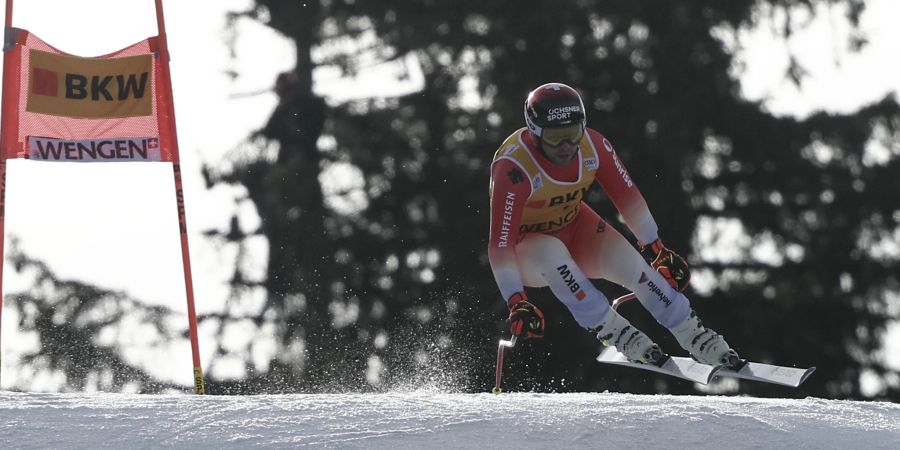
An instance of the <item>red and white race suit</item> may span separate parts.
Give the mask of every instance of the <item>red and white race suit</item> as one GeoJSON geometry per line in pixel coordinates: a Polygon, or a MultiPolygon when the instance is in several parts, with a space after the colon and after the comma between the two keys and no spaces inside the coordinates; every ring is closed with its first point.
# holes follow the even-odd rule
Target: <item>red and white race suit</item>
{"type": "Polygon", "coordinates": [[[589,127],[579,144],[579,151],[566,166],[554,165],[538,151],[534,136],[523,127],[507,138],[497,151],[492,164],[490,185],[491,215],[490,237],[488,255],[495,279],[503,298],[507,300],[526,286],[533,287],[549,286],[554,295],[566,305],[581,326],[591,329],[599,323],[609,309],[609,300],[588,280],[602,278],[616,283],[634,292],[641,303],[663,326],[670,327],[683,321],[691,313],[688,298],[668,284],[661,274],[651,268],[626,238],[602,219],[582,199],[595,180],[611,199],[629,228],[642,243],[650,243],[658,238],[658,228],[643,198],[608,139],[589,127]]]}

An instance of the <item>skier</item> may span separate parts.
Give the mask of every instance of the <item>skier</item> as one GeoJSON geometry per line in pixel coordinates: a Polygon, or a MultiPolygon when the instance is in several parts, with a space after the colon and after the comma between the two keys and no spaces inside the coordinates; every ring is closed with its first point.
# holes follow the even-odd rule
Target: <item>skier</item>
{"type": "Polygon", "coordinates": [[[521,338],[539,338],[544,336],[545,323],[542,311],[528,300],[524,287],[549,287],[555,296],[566,305],[580,325],[594,333],[604,346],[612,345],[631,361],[645,363],[661,361],[664,355],[659,346],[610,307],[609,300],[588,279],[607,279],[631,290],[658,322],[670,330],[680,345],[702,363],[716,365],[737,363],[738,357],[721,335],[703,325],[683,292],[690,280],[690,271],[684,259],[664,245],[658,236],[658,228],[645,201],[617,155],[610,141],[600,133],[586,126],[585,108],[577,91],[562,83],[547,83],[528,94],[524,107],[526,125],[509,136],[498,149],[492,163],[490,185],[491,219],[488,255],[495,279],[509,309],[508,323],[512,334],[521,338]],[[616,230],[602,219],[583,201],[585,193],[595,180],[604,189],[639,242],[640,253],[616,230]]]}

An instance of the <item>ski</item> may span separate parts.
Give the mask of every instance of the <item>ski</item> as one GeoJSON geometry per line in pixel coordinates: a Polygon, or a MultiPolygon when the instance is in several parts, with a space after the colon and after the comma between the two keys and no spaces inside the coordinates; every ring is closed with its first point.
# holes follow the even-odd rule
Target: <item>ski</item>
{"type": "Polygon", "coordinates": [[[595,359],[601,363],[623,366],[646,370],[664,374],[702,384],[707,384],[717,372],[717,368],[700,363],[690,358],[680,357],[666,356],[661,360],[652,364],[639,363],[630,361],[613,347],[608,347],[595,359]]]}
{"type": "Polygon", "coordinates": [[[745,360],[732,367],[722,366],[716,367],[704,364],[687,357],[666,356],[661,361],[654,364],[647,364],[630,361],[613,347],[608,347],[597,357],[597,361],[601,363],[624,366],[661,373],[702,384],[707,384],[715,377],[735,378],[774,384],[797,388],[815,371],[816,367],[804,368],[797,368],[768,364],[745,360]]]}
{"type": "Polygon", "coordinates": [[[714,376],[729,377],[769,383],[798,388],[816,369],[815,367],[807,368],[797,368],[767,364],[743,360],[733,367],[722,367],[715,371],[714,376]]]}

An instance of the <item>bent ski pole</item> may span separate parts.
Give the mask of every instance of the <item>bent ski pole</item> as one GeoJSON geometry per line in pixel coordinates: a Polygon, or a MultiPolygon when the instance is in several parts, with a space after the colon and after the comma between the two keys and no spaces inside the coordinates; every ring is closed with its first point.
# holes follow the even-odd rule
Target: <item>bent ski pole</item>
{"type": "Polygon", "coordinates": [[[496,374],[495,381],[495,386],[492,390],[492,394],[498,394],[502,392],[501,385],[502,372],[504,349],[508,347],[511,348],[515,346],[517,338],[517,336],[512,336],[510,340],[501,340],[498,342],[496,374]]]}
{"type": "MultiPolygon", "coordinates": [[[[512,336],[510,340],[499,340],[497,352],[497,361],[495,379],[495,385],[492,390],[492,393],[497,394],[502,392],[501,386],[504,352],[505,348],[512,348],[516,345],[517,336],[512,336]]],[[[622,304],[636,298],[636,294],[630,293],[615,299],[612,303],[612,308],[617,309],[622,304]]]]}
{"type": "Polygon", "coordinates": [[[612,303],[611,307],[615,310],[617,310],[620,305],[628,301],[636,299],[636,294],[632,293],[628,294],[624,295],[615,299],[612,303]]]}

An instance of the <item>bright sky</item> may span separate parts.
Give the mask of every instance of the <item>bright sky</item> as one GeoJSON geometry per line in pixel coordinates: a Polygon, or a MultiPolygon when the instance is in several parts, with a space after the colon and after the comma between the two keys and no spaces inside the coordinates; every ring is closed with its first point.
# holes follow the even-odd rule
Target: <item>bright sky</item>
{"type": "MultiPolygon", "coordinates": [[[[6,236],[19,236],[21,247],[29,254],[47,262],[58,275],[125,291],[143,300],[184,310],[185,302],[171,168],[164,163],[84,164],[11,160],[8,167],[6,236]]],[[[201,164],[215,161],[265,121],[277,101],[272,93],[232,98],[233,94],[255,92],[272,86],[276,74],[294,66],[293,50],[286,40],[265,27],[247,20],[240,22],[236,59],[230,59],[226,42],[226,12],[246,9],[252,0],[182,1],[164,0],[191,246],[196,305],[199,312],[220,308],[227,293],[224,280],[230,275],[225,252],[199,235],[206,229],[224,227],[234,210],[232,199],[236,192],[228,188],[205,189],[200,173],[201,164]],[[227,70],[239,74],[235,80],[227,75],[227,70]]],[[[900,15],[900,3],[887,0],[868,1],[862,27],[872,42],[861,55],[849,55],[843,45],[847,30],[839,25],[840,17],[818,21],[788,44],[807,66],[811,75],[800,91],[781,81],[787,55],[766,28],[739,37],[746,47],[741,54],[748,68],[742,87],[748,98],[767,98],[766,107],[778,114],[806,114],[813,110],[849,111],[900,89],[900,33],[891,21],[900,15]]],[[[13,26],[26,29],[65,52],[83,56],[104,54],[157,34],[153,0],[20,0],[15,3],[13,26]]],[[[15,316],[5,307],[2,319],[3,386],[11,382],[10,360],[16,352],[15,316]]],[[[164,376],[189,384],[191,365],[188,346],[170,356],[171,366],[164,376]]],[[[5,267],[3,291],[9,293],[24,288],[26,283],[5,267]]],[[[205,368],[212,345],[205,345],[201,334],[201,352],[205,368]]],[[[332,99],[344,90],[335,82],[332,99]]],[[[892,336],[900,341],[900,326],[892,336]]],[[[893,363],[900,368],[900,356],[895,356],[893,363]]],[[[320,83],[316,92],[327,93],[320,83]]]]}
{"type": "MultiPolygon", "coordinates": [[[[793,37],[786,47],[773,31],[774,26],[764,26],[750,32],[742,32],[739,39],[747,44],[746,51],[739,56],[747,69],[742,78],[743,93],[750,99],[767,99],[766,104],[769,110],[778,115],[793,115],[802,117],[819,110],[835,113],[849,113],[866,104],[880,100],[889,93],[900,91],[900,36],[895,21],[900,15],[900,2],[885,0],[866,1],[866,8],[861,20],[861,28],[870,42],[862,53],[850,53],[847,41],[851,31],[845,20],[845,8],[818,6],[816,21],[801,18],[799,23],[808,25],[806,29],[793,37]],[[799,90],[783,77],[788,64],[788,51],[794,54],[810,75],[799,90]]],[[[775,25],[781,25],[785,19],[783,10],[775,12],[775,25]]]]}

